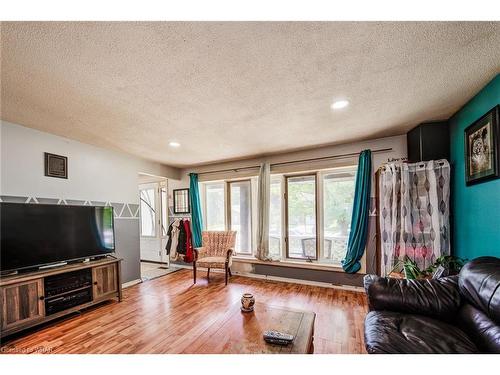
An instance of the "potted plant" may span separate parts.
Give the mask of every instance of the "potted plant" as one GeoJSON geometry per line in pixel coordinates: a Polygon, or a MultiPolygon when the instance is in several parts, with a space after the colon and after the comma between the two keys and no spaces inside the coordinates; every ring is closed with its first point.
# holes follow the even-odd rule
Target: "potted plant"
{"type": "Polygon", "coordinates": [[[415,261],[410,258],[411,257],[406,256],[397,263],[389,275],[399,269],[406,279],[416,279],[431,278],[439,267],[441,267],[445,270],[440,274],[440,277],[454,275],[458,274],[460,270],[466,262],[466,260],[452,255],[444,255],[437,258],[433,264],[424,270],[420,269],[415,261]]]}
{"type": "Polygon", "coordinates": [[[463,266],[466,262],[466,259],[450,255],[444,255],[437,258],[434,264],[428,267],[425,272],[432,275],[440,265],[444,270],[442,276],[449,276],[458,274],[463,266]]]}

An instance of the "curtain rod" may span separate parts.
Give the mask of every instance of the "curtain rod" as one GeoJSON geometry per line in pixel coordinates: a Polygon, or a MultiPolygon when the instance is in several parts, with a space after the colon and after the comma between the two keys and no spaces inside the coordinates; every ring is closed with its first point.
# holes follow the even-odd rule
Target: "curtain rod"
{"type": "MultiPolygon", "coordinates": [[[[410,165],[414,165],[420,168],[425,167],[428,163],[430,161],[422,161],[413,163],[409,163],[406,161],[404,161],[405,164],[410,165]]],[[[441,167],[446,165],[448,162],[448,166],[449,166],[449,162],[445,159],[439,159],[435,160],[431,160],[433,161],[441,167]]],[[[387,165],[391,163],[385,163],[379,167],[378,170],[380,170],[384,171],[387,169],[387,165]]]]}
{"type": "MultiPolygon", "coordinates": [[[[354,152],[352,153],[341,154],[322,157],[294,160],[293,161],[279,162],[270,164],[270,167],[280,166],[285,165],[302,163],[306,162],[322,160],[335,159],[346,158],[359,155],[359,152],[354,152]]],[[[260,165],[251,165],[253,166],[248,166],[232,168],[217,170],[203,172],[199,172],[198,175],[217,173],[228,172],[239,172],[239,171],[256,169],[260,168],[260,165]]],[[[388,152],[393,150],[393,148],[386,148],[382,149],[372,150],[372,153],[388,152]]]]}

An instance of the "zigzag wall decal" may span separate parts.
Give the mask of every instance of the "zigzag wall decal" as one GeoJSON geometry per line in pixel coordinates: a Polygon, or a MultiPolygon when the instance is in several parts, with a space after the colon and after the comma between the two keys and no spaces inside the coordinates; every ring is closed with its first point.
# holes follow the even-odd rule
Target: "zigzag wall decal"
{"type": "MultiPolygon", "coordinates": [[[[111,202],[99,202],[102,204],[93,204],[93,202],[89,200],[74,200],[66,198],[47,198],[26,196],[22,197],[18,196],[0,196],[0,202],[6,202],[30,204],[44,204],[39,202],[44,201],[59,205],[68,205],[69,200],[71,205],[93,206],[94,205],[99,206],[112,207],[111,202]]],[[[115,218],[120,219],[139,219],[139,204],[135,203],[114,203],[122,205],[121,210],[115,210],[115,218]]]]}

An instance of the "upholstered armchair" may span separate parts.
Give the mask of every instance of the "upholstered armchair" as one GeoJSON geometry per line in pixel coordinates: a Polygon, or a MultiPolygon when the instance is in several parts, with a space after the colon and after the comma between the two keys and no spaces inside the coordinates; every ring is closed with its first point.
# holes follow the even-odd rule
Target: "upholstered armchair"
{"type": "Polygon", "coordinates": [[[195,284],[196,282],[196,276],[197,266],[207,268],[207,279],[209,279],[210,268],[219,269],[223,269],[225,272],[225,283],[227,286],[228,280],[228,275],[232,276],[230,268],[232,264],[232,255],[235,244],[236,236],[236,231],[204,231],[202,234],[202,247],[194,249],[193,274],[195,284]]]}

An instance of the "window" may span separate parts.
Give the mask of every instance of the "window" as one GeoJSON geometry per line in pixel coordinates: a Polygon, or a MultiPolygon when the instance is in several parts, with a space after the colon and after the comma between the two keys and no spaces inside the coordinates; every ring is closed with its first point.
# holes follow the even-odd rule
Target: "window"
{"type": "Polygon", "coordinates": [[[245,181],[236,181],[228,182],[229,186],[230,203],[229,212],[229,228],[237,232],[235,250],[236,253],[249,255],[252,254],[252,238],[251,215],[251,184],[249,179],[245,181]]]}
{"type": "Polygon", "coordinates": [[[226,181],[202,183],[204,215],[204,219],[205,229],[216,231],[232,230],[237,231],[235,249],[235,253],[242,255],[253,255],[253,238],[252,215],[255,211],[252,200],[252,185],[251,180],[238,180],[236,181],[226,181]]]}
{"type": "Polygon", "coordinates": [[[282,189],[281,176],[272,176],[270,182],[270,188],[269,231],[269,253],[272,258],[276,258],[281,257],[282,241],[282,189]]]}
{"type": "Polygon", "coordinates": [[[156,238],[161,237],[166,237],[169,223],[168,220],[168,192],[166,180],[161,182],[144,184],[139,184],[140,204],[140,235],[143,237],[152,237],[156,238]]]}
{"type": "MultiPolygon", "coordinates": [[[[270,185],[269,229],[269,254],[272,259],[303,261],[311,261],[338,266],[345,255],[349,235],[355,186],[356,167],[344,167],[332,169],[321,170],[289,175],[271,174],[270,185]]],[[[257,177],[246,180],[239,180],[208,182],[201,183],[205,230],[233,230],[237,231],[235,255],[252,255],[256,245],[256,230],[255,226],[257,211],[257,177]]]]}
{"type": "Polygon", "coordinates": [[[156,227],[155,194],[155,188],[146,188],[140,190],[140,208],[141,230],[141,236],[152,237],[156,237],[156,227]]]}
{"type": "Polygon", "coordinates": [[[161,216],[161,233],[162,237],[166,237],[167,236],[168,226],[168,201],[167,186],[161,186],[160,189],[160,194],[161,216]]]}
{"type": "Polygon", "coordinates": [[[286,177],[286,213],[287,233],[286,240],[287,256],[290,258],[307,259],[317,259],[317,255],[316,190],[316,175],[291,176],[286,177]]]}
{"type": "Polygon", "coordinates": [[[224,182],[220,182],[216,183],[209,183],[205,184],[205,213],[206,229],[210,231],[221,231],[225,230],[225,186],[224,182]]]}
{"type": "Polygon", "coordinates": [[[327,263],[340,264],[345,255],[350,229],[355,186],[356,169],[351,168],[323,174],[322,178],[323,184],[323,242],[322,261],[327,263]]]}
{"type": "Polygon", "coordinates": [[[340,265],[345,255],[349,235],[355,186],[356,167],[343,167],[334,169],[317,171],[307,174],[283,176],[274,174],[271,178],[271,189],[269,235],[270,253],[273,258],[316,261],[322,264],[340,265]],[[284,185],[286,193],[283,198],[282,190],[284,185]]]}

